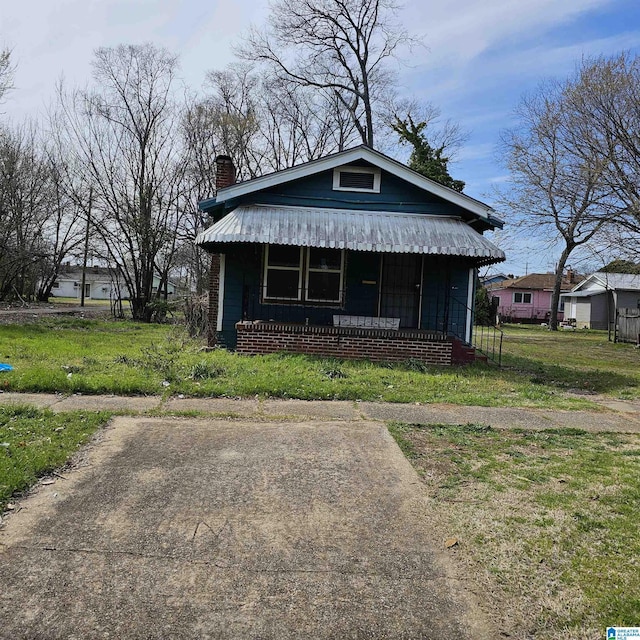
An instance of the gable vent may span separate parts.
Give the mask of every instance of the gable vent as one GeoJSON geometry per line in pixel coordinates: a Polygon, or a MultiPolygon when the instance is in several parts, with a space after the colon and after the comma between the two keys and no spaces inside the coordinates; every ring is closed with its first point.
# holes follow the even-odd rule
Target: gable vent
{"type": "Polygon", "coordinates": [[[371,173],[358,173],[347,171],[341,171],[339,182],[341,188],[355,188],[360,189],[373,190],[374,186],[374,175],[371,173]]]}
{"type": "Polygon", "coordinates": [[[376,168],[350,167],[343,167],[334,169],[333,188],[335,190],[369,192],[380,193],[380,170],[376,168]]]}

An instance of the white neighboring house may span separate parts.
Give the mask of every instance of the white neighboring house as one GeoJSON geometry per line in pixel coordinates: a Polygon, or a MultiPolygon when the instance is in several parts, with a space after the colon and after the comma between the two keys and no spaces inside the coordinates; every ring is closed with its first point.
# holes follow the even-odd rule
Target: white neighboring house
{"type": "Polygon", "coordinates": [[[566,319],[575,319],[577,328],[602,329],[606,330],[615,323],[617,311],[624,308],[640,308],[640,275],[617,273],[595,272],[577,285],[569,292],[560,294],[564,301],[566,319]]]}
{"type": "MultiPolygon", "coordinates": [[[[127,286],[118,278],[115,270],[104,267],[87,267],[85,274],[85,299],[108,300],[121,298],[127,300],[130,296],[127,286]]],[[[52,290],[52,297],[81,298],[82,274],[82,267],[64,267],[54,284],[52,290]]],[[[167,295],[171,298],[176,294],[176,284],[169,282],[167,288],[167,295]]],[[[154,276],[153,290],[155,294],[160,283],[160,276],[154,276]]]]}

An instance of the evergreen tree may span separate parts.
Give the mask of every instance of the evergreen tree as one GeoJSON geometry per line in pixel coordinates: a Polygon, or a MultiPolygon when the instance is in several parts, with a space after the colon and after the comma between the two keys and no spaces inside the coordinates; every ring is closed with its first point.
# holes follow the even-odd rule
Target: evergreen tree
{"type": "Polygon", "coordinates": [[[443,155],[445,147],[433,148],[429,143],[424,132],[428,122],[415,123],[409,114],[405,120],[396,117],[395,122],[391,125],[394,131],[399,135],[401,144],[410,143],[413,147],[409,161],[409,167],[422,175],[459,192],[463,190],[465,185],[463,181],[453,179],[448,170],[447,166],[449,158],[443,155]]]}

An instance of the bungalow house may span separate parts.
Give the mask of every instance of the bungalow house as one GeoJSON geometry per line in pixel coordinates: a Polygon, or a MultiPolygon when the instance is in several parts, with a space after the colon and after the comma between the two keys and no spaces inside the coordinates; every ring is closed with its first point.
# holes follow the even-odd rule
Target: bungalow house
{"type": "Polygon", "coordinates": [[[211,226],[197,236],[196,243],[212,254],[209,318],[210,344],[221,343],[246,354],[286,351],[378,360],[415,359],[449,365],[460,351],[458,345],[471,343],[477,267],[504,261],[504,253],[483,237],[482,232],[503,226],[489,206],[428,179],[375,150],[361,146],[241,183],[234,183],[235,172],[229,157],[217,157],[216,197],[200,202],[200,209],[209,215],[211,226]]]}
{"type": "MultiPolygon", "coordinates": [[[[551,316],[552,296],[556,276],[552,273],[545,274],[530,274],[493,283],[487,286],[490,296],[497,299],[497,311],[501,320],[507,322],[540,323],[547,322],[551,316]]],[[[561,282],[561,292],[570,290],[575,283],[575,274],[569,270],[561,282]]],[[[562,301],[559,307],[558,319],[563,320],[562,301]]]]}
{"type": "Polygon", "coordinates": [[[640,275],[633,274],[597,272],[589,276],[578,284],[570,291],[562,295],[565,306],[565,317],[574,319],[578,328],[600,329],[607,330],[615,324],[617,313],[622,309],[640,309],[640,275]]]}
{"type": "MultiPolygon", "coordinates": [[[[117,270],[107,267],[90,266],[85,269],[85,299],[102,300],[121,299],[128,299],[130,295],[127,287],[121,279],[117,277],[117,270]]],[[[82,278],[82,266],[63,265],[57,278],[53,284],[52,291],[52,297],[81,298],[82,278]]],[[[175,295],[176,287],[174,283],[168,282],[167,293],[169,297],[175,295]]],[[[153,286],[153,291],[155,294],[160,283],[160,278],[154,275],[153,286]]]]}

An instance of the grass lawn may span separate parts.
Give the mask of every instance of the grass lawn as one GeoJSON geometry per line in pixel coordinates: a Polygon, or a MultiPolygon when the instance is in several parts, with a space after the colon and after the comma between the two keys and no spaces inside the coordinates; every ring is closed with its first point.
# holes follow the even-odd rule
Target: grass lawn
{"type": "Polygon", "coordinates": [[[13,494],[28,488],[36,482],[38,478],[65,464],[70,456],[91,437],[97,428],[104,425],[110,417],[108,413],[73,412],[56,414],[31,407],[12,407],[0,406],[0,511],[1,513],[13,494]]]}
{"type": "Polygon", "coordinates": [[[577,430],[522,431],[495,431],[488,427],[469,425],[459,427],[394,424],[389,429],[424,481],[433,515],[433,525],[442,539],[456,537],[460,544],[450,550],[460,573],[476,584],[501,631],[515,638],[586,640],[603,638],[606,626],[637,626],[640,622],[640,538],[638,534],[638,513],[640,506],[640,436],[633,434],[588,433],[577,430]]]}
{"type": "Polygon", "coordinates": [[[512,325],[505,328],[505,336],[503,344],[503,364],[505,369],[528,376],[532,383],[563,389],[601,393],[624,399],[635,399],[640,397],[640,351],[634,345],[608,342],[606,331],[565,331],[551,332],[536,325],[512,325]]]}
{"type": "Polygon", "coordinates": [[[541,329],[514,327],[507,329],[504,346],[504,365],[501,369],[481,364],[465,367],[437,368],[416,362],[387,366],[360,361],[342,361],[295,355],[243,356],[223,350],[203,352],[201,342],[189,339],[179,327],[95,320],[45,318],[36,324],[0,326],[0,362],[12,363],[14,371],[0,374],[0,390],[34,392],[142,394],[183,394],[192,396],[265,397],[312,399],[374,400],[396,402],[446,402],[469,405],[580,408],[593,406],[585,392],[593,392],[626,398],[638,398],[640,379],[640,352],[631,345],[610,344],[602,332],[566,333],[553,334],[541,329]]]}
{"type": "MultiPolygon", "coordinates": [[[[449,551],[463,578],[475,583],[505,638],[589,640],[603,637],[607,625],[630,626],[640,623],[640,539],[636,532],[640,503],[640,435],[581,432],[577,430],[534,432],[519,430],[497,431],[476,424],[456,427],[393,424],[390,431],[423,478],[434,529],[443,539],[456,536],[460,543],[449,551]]],[[[480,364],[464,367],[436,368],[413,362],[392,366],[282,354],[252,358],[221,350],[202,352],[202,343],[188,338],[178,327],[95,320],[44,318],[36,324],[0,326],[0,361],[14,365],[14,371],[0,374],[0,391],[141,394],[182,394],[196,396],[251,396],[312,399],[378,400],[396,402],[444,402],[473,405],[593,408],[589,393],[636,400],[640,394],[640,352],[631,345],[609,343],[604,332],[551,333],[533,326],[506,327],[502,368],[480,364]]],[[[0,406],[0,512],[13,495],[62,464],[109,418],[109,414],[81,412],[57,414],[32,408],[0,406]]]]}

